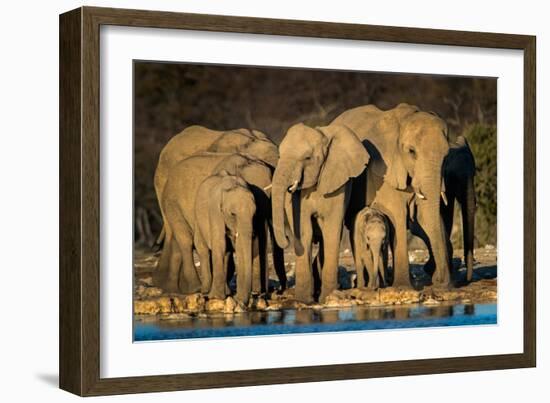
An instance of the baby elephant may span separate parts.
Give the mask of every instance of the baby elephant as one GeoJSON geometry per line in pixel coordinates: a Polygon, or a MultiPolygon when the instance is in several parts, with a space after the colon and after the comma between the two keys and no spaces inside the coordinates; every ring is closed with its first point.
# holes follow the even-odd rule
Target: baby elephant
{"type": "Polygon", "coordinates": [[[197,191],[195,204],[196,228],[194,235],[195,247],[199,255],[202,276],[201,280],[206,283],[204,289],[210,289],[209,298],[225,299],[227,291],[227,266],[233,250],[236,256],[237,288],[236,297],[238,301],[247,304],[251,293],[252,281],[253,238],[256,233],[253,227],[256,206],[254,196],[245,181],[239,176],[231,175],[224,170],[218,174],[210,176],[202,182],[197,191]],[[212,278],[209,277],[212,270],[212,278]]]}
{"type": "Polygon", "coordinates": [[[368,274],[368,287],[371,289],[376,289],[380,286],[378,273],[380,273],[383,285],[385,282],[385,275],[387,267],[388,254],[389,224],[385,215],[378,210],[370,207],[365,207],[356,215],[353,228],[353,234],[355,265],[357,272],[357,288],[365,287],[365,282],[364,271],[367,270],[368,274]]]}

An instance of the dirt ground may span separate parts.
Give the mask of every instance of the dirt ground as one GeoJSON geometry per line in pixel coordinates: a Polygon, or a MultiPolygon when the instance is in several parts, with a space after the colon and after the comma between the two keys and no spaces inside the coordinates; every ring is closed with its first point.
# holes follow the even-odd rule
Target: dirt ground
{"type": "MultiPolygon", "coordinates": [[[[134,251],[134,314],[138,316],[159,315],[170,318],[177,319],[182,315],[196,314],[205,315],[222,312],[228,314],[249,310],[314,309],[348,307],[358,305],[382,306],[416,304],[432,305],[461,303],[466,304],[497,301],[497,249],[490,244],[484,247],[476,249],[474,253],[475,261],[473,279],[469,284],[465,281],[466,269],[462,262],[462,250],[455,250],[453,258],[453,287],[447,290],[430,287],[429,277],[424,273],[423,266],[429,257],[426,249],[417,249],[409,251],[413,288],[401,288],[387,287],[373,291],[365,288],[361,289],[353,288],[355,273],[351,251],[344,248],[340,254],[339,280],[340,288],[329,296],[325,304],[317,304],[307,305],[295,300],[293,287],[295,263],[293,253],[285,253],[285,265],[290,287],[283,292],[278,291],[278,282],[270,261],[270,293],[252,298],[248,306],[243,306],[230,297],[223,300],[209,300],[200,294],[186,295],[164,293],[162,289],[151,286],[151,276],[155,268],[160,254],[146,249],[139,249],[134,251]]],[[[201,265],[196,258],[196,266],[201,265]]]]}

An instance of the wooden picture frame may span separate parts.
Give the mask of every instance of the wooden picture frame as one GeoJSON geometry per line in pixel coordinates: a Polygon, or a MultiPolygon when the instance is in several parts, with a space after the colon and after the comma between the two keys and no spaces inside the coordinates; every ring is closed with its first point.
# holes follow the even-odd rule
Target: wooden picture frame
{"type": "Polygon", "coordinates": [[[151,11],[83,7],[60,15],[60,358],[60,388],[84,396],[304,382],[440,373],[532,367],[536,365],[536,149],[535,135],[536,43],[534,36],[365,25],[176,13],[151,11]],[[99,141],[99,70],[99,30],[101,25],[111,25],[294,36],[475,47],[523,50],[524,54],[524,300],[523,354],[513,354],[301,367],[118,378],[100,378],[99,255],[100,233],[99,219],[100,154],[99,141]]]}

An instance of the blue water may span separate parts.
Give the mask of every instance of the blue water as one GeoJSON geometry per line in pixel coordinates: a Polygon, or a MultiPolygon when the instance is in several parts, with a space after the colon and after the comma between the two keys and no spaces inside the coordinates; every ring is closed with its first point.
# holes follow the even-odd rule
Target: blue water
{"type": "Polygon", "coordinates": [[[341,308],[318,310],[307,309],[260,312],[248,312],[232,315],[219,315],[208,317],[192,317],[182,320],[174,320],[134,321],[134,341],[146,341],[222,337],[252,336],[282,334],[353,331],[454,326],[497,324],[497,304],[487,304],[430,306],[396,307],[374,307],[358,306],[350,308],[341,308]]]}

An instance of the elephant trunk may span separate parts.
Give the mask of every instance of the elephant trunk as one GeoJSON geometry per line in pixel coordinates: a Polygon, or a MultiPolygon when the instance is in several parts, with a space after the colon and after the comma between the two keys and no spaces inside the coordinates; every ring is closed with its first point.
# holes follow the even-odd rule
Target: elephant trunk
{"type": "Polygon", "coordinates": [[[369,283],[374,284],[377,286],[379,285],[378,278],[380,268],[381,270],[380,263],[380,259],[381,241],[376,241],[372,243],[371,247],[372,261],[373,267],[372,271],[373,275],[373,278],[369,278],[369,283]]]}
{"type": "Polygon", "coordinates": [[[288,246],[289,242],[285,233],[285,224],[284,220],[285,212],[284,213],[285,198],[291,185],[291,176],[293,169],[293,164],[288,160],[280,159],[273,177],[272,196],[272,216],[274,233],[277,244],[283,249],[288,246]]]}
{"type": "Polygon", "coordinates": [[[419,222],[424,230],[429,240],[431,250],[435,261],[435,275],[434,284],[445,287],[449,285],[450,279],[450,275],[446,233],[440,212],[441,194],[441,165],[436,162],[431,162],[425,172],[431,172],[431,176],[423,178],[418,182],[421,188],[415,188],[416,192],[420,191],[423,197],[419,197],[417,214],[419,222]]]}
{"type": "Polygon", "coordinates": [[[252,287],[252,218],[243,223],[239,223],[236,235],[235,246],[235,250],[237,258],[237,292],[236,296],[238,301],[246,305],[248,302],[252,287]]]}

